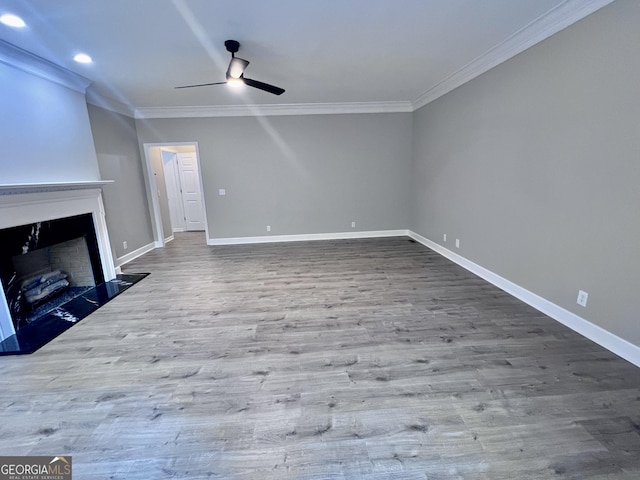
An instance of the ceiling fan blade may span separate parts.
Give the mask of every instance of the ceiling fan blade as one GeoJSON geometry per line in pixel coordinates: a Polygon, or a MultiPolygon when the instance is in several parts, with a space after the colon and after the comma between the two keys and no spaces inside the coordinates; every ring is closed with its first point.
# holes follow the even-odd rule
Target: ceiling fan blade
{"type": "Polygon", "coordinates": [[[197,87],[215,85],[220,85],[228,83],[226,82],[212,82],[214,83],[209,83],[201,84],[189,85],[173,87],[176,89],[190,88],[197,87]]]}
{"type": "Polygon", "coordinates": [[[244,77],[242,77],[246,85],[268,92],[276,95],[280,95],[286,91],[279,87],[268,84],[255,80],[244,77]]]}

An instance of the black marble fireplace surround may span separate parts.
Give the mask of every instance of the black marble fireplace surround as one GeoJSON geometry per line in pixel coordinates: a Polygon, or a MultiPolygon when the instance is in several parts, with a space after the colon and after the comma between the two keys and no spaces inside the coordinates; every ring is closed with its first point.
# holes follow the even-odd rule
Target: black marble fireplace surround
{"type": "Polygon", "coordinates": [[[13,227],[0,230],[0,243],[3,247],[0,251],[0,276],[16,333],[27,324],[27,315],[30,309],[21,290],[21,285],[23,278],[18,272],[13,260],[15,256],[20,256],[78,238],[84,238],[87,246],[95,285],[103,283],[104,279],[95,229],[91,213],[46,221],[31,224],[13,227]]]}
{"type": "Polygon", "coordinates": [[[119,275],[116,279],[105,283],[96,233],[92,213],[80,215],[13,227],[0,230],[0,278],[15,331],[14,335],[0,342],[0,355],[26,353],[31,353],[116,296],[147,275],[119,275]],[[22,264],[26,255],[50,247],[54,247],[74,239],[83,239],[86,244],[86,252],[84,256],[88,255],[93,277],[92,285],[81,288],[81,293],[76,297],[68,293],[52,300],[50,306],[45,305],[41,307],[42,315],[33,317],[33,306],[27,302],[23,290],[24,273],[15,264],[22,264]]]}

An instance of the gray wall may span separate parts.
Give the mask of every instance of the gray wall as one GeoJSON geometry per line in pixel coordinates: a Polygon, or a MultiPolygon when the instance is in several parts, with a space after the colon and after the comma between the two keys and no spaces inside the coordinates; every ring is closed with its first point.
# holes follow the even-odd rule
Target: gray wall
{"type": "Polygon", "coordinates": [[[358,231],[405,229],[409,222],[409,194],[407,186],[410,178],[411,150],[411,113],[392,114],[316,115],[290,116],[137,120],[139,143],[198,142],[210,237],[215,238],[296,234],[330,233],[352,231],[351,222],[356,221],[358,231]],[[220,188],[226,189],[226,196],[217,195],[220,188]],[[266,225],[271,225],[272,231],[267,234],[266,225]]]}
{"type": "Polygon", "coordinates": [[[134,119],[93,105],[88,105],[89,116],[91,124],[100,172],[103,179],[116,181],[103,187],[103,198],[105,206],[106,219],[111,245],[116,263],[118,258],[137,249],[154,242],[147,200],[141,159],[139,151],[134,119]],[[128,248],[124,250],[123,241],[127,242],[128,248]]]}
{"type": "Polygon", "coordinates": [[[3,148],[0,163],[0,184],[93,181],[100,178],[88,117],[85,99],[83,94],[0,62],[0,101],[1,109],[0,144],[3,148]]]}
{"type": "Polygon", "coordinates": [[[640,9],[637,1],[620,0],[414,113],[413,146],[414,151],[412,229],[430,239],[635,344],[640,345],[639,311],[640,239],[640,41],[640,9]],[[578,288],[590,294],[587,309],[576,305],[578,288]],[[453,247],[454,238],[461,238],[460,250],[453,247]],[[443,234],[448,233],[448,241],[443,244],[443,234]]]}

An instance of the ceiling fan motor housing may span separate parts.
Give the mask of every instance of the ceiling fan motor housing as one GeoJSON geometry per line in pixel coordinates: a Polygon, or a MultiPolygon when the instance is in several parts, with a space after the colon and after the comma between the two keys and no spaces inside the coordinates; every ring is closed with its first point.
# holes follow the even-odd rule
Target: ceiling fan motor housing
{"type": "Polygon", "coordinates": [[[227,51],[233,54],[237,53],[239,50],[240,45],[238,41],[232,40],[227,40],[224,42],[225,48],[226,46],[227,51]]]}

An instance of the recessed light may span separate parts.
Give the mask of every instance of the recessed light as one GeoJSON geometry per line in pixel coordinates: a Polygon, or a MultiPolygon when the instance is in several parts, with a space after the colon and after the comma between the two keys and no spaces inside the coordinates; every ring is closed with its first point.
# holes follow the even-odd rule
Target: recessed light
{"type": "Polygon", "coordinates": [[[26,24],[23,19],[13,14],[4,14],[0,16],[0,22],[8,26],[18,28],[22,28],[26,26],[26,24]]]}
{"type": "Polygon", "coordinates": [[[74,60],[79,63],[83,63],[86,64],[91,63],[93,62],[92,58],[88,55],[84,53],[79,53],[74,56],[74,60]]]}

